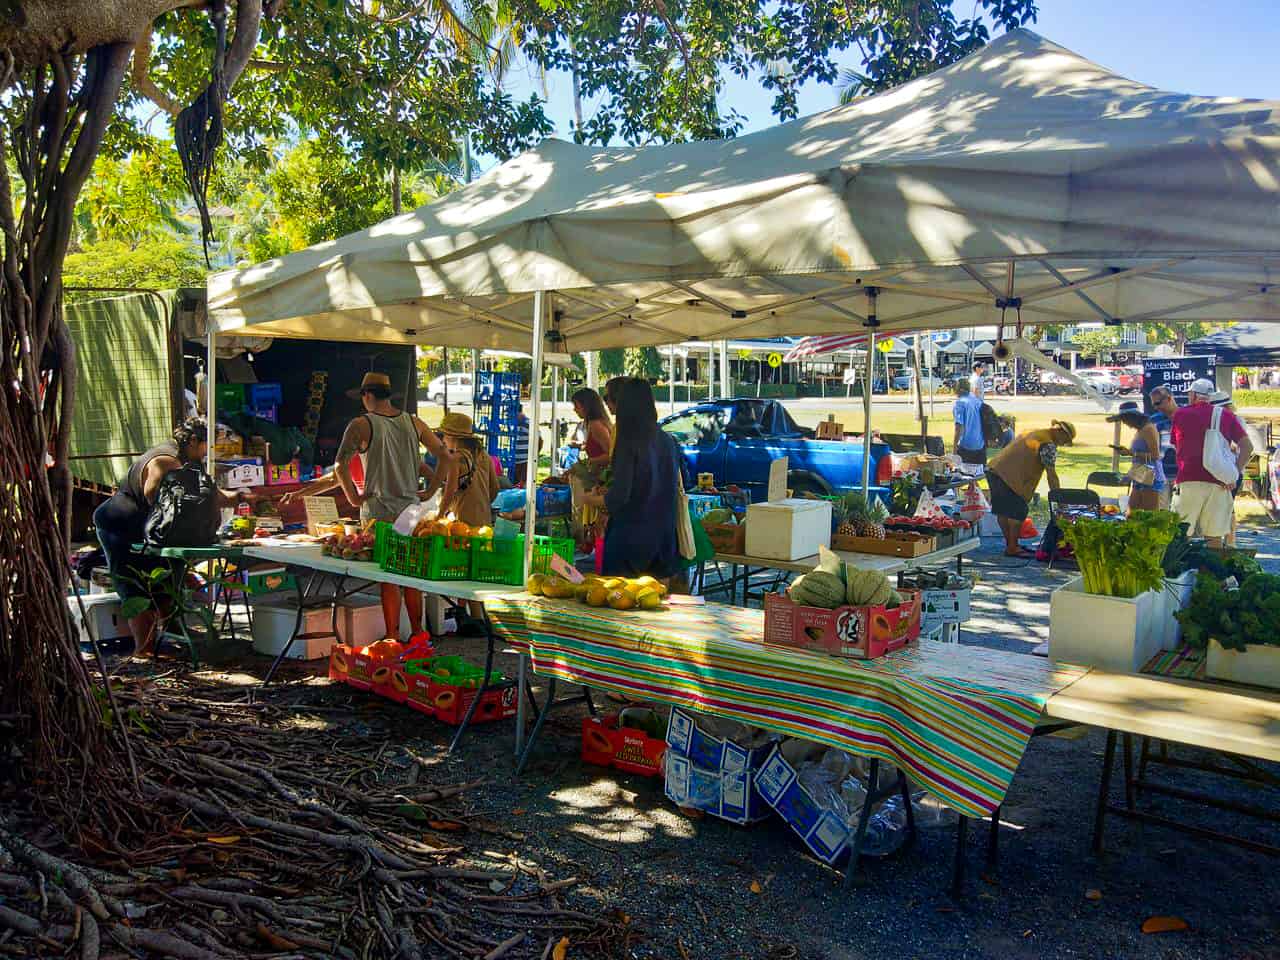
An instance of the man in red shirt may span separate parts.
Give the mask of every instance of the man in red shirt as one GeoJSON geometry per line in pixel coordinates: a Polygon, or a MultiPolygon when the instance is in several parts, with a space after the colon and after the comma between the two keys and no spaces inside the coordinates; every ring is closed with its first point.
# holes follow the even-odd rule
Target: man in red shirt
{"type": "MultiPolygon", "coordinates": [[[[1233,486],[1222,483],[1205,468],[1203,455],[1206,433],[1210,428],[1215,407],[1208,401],[1215,390],[1213,382],[1202,378],[1191,384],[1190,403],[1176,412],[1172,419],[1172,439],[1176,450],[1178,494],[1173,507],[1189,525],[1188,536],[1204,537],[1210,545],[1219,546],[1230,530],[1234,506],[1232,494],[1233,486]]],[[[1222,408],[1220,432],[1230,442],[1236,445],[1236,470],[1241,471],[1252,455],[1253,447],[1243,425],[1232,411],[1222,408]]]]}

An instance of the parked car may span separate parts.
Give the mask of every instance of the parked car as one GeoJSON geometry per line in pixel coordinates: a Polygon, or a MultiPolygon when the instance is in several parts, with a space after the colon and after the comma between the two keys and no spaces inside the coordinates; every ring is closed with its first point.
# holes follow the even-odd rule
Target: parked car
{"type": "MultiPolygon", "coordinates": [[[[864,448],[861,442],[814,440],[814,431],[797,425],[781,402],[765,399],[708,400],[660,420],[660,426],[680,443],[690,475],[711,473],[718,488],[734,484],[750,492],[753,502],[765,499],[770,463],[780,457],[788,457],[788,485],[795,494],[832,494],[860,488],[864,448]]],[[[882,442],[872,442],[870,476],[872,484],[883,489],[892,478],[893,467],[890,447],[882,442]]]]}
{"type": "Polygon", "coordinates": [[[1120,366],[1094,368],[1103,371],[1111,375],[1116,379],[1119,393],[1136,393],[1141,391],[1143,376],[1141,367],[1120,366]]]}
{"type": "MultiPolygon", "coordinates": [[[[908,369],[893,378],[893,390],[909,390],[915,377],[915,369],[908,369]]],[[[941,389],[944,384],[943,379],[930,372],[926,372],[922,380],[922,389],[927,390],[931,389],[936,390],[941,389]]]]}
{"type": "Polygon", "coordinates": [[[1077,370],[1076,374],[1090,384],[1101,393],[1108,395],[1113,395],[1120,392],[1120,383],[1117,377],[1105,369],[1094,368],[1085,370],[1077,370]]]}
{"type": "MultiPolygon", "coordinates": [[[[473,400],[473,378],[471,373],[448,373],[447,394],[450,403],[470,404],[473,400]]],[[[426,396],[429,401],[436,404],[442,404],[445,399],[445,374],[433,379],[429,384],[426,391],[426,396]]]]}

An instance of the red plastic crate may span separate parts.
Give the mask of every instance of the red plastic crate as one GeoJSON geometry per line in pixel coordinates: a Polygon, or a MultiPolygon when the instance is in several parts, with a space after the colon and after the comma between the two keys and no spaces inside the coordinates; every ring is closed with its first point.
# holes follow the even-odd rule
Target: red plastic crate
{"type": "Polygon", "coordinates": [[[618,714],[605,717],[583,717],[581,755],[584,762],[647,776],[661,777],[663,773],[663,759],[667,745],[665,740],[651,737],[641,730],[618,726],[618,714]]]}
{"type": "Polygon", "coordinates": [[[773,645],[804,649],[838,657],[864,659],[877,658],[901,648],[918,639],[920,631],[921,598],[919,591],[901,591],[902,603],[898,608],[842,606],[832,609],[798,605],[783,593],[765,594],[764,643],[773,645]]]}
{"type": "MultiPolygon", "coordinates": [[[[468,708],[479,692],[477,689],[465,688],[439,682],[427,675],[407,674],[407,690],[405,703],[411,708],[452,725],[460,724],[468,708]]],[[[471,724],[486,723],[512,717],[516,714],[516,686],[508,680],[499,686],[486,691],[472,718],[471,724]]]]}

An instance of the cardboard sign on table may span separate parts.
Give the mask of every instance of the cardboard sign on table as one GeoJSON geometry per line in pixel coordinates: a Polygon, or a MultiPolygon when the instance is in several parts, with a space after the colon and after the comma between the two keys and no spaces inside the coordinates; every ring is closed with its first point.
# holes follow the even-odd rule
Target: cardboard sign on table
{"type": "Polygon", "coordinates": [[[787,498],[787,487],[786,483],[789,461],[787,457],[779,457],[770,463],[766,502],[773,502],[779,501],[787,498]]]}
{"type": "Polygon", "coordinates": [[[306,528],[309,535],[317,536],[317,525],[336,522],[341,520],[336,503],[336,499],[332,497],[316,496],[303,497],[303,501],[306,518],[306,528]]]}

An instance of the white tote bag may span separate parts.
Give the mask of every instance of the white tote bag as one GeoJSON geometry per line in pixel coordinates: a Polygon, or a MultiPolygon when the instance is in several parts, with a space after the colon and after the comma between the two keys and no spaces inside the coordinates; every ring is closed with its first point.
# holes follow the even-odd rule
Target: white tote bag
{"type": "Polygon", "coordinates": [[[1224,407],[1214,407],[1210,425],[1204,436],[1202,456],[1203,464],[1207,472],[1224,485],[1233,488],[1239,478],[1236,459],[1229,442],[1221,432],[1221,421],[1224,407]]]}

